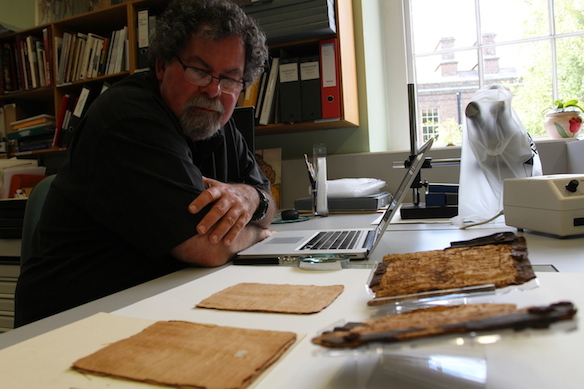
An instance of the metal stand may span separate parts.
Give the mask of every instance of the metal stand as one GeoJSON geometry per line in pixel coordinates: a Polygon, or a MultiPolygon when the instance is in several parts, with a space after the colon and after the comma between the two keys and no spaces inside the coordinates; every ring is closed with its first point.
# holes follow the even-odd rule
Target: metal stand
{"type": "MultiPolygon", "coordinates": [[[[458,203],[450,205],[440,206],[428,206],[420,201],[420,188],[428,188],[429,184],[426,180],[422,180],[421,175],[419,171],[411,186],[413,199],[413,204],[403,204],[400,210],[401,219],[418,219],[441,218],[450,218],[458,215],[458,203]]],[[[417,143],[417,137],[416,92],[414,84],[408,84],[409,129],[410,131],[410,157],[404,162],[404,166],[408,169],[418,152],[417,143]]],[[[422,169],[428,168],[432,168],[432,159],[428,157],[424,162],[422,169]]]]}

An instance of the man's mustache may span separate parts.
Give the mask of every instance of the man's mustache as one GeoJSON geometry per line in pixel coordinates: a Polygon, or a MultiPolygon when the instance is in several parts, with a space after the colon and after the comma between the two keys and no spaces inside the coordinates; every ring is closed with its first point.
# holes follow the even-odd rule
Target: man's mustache
{"type": "Polygon", "coordinates": [[[209,99],[201,96],[197,97],[188,100],[185,108],[187,110],[191,108],[200,108],[215,111],[220,115],[222,115],[224,111],[224,107],[218,100],[214,99],[209,99]]]}

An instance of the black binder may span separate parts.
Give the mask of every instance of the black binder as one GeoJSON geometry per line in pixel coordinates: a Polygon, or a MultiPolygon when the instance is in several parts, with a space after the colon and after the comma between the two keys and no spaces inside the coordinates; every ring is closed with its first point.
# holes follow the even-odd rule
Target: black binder
{"type": "Polygon", "coordinates": [[[73,106],[70,118],[67,124],[63,129],[61,137],[60,147],[70,147],[72,140],[84,114],[87,110],[89,106],[99,94],[99,91],[95,85],[93,86],[84,85],[77,100],[73,106]]]}
{"type": "Polygon", "coordinates": [[[290,123],[302,121],[300,86],[298,62],[298,58],[282,58],[280,61],[280,85],[279,89],[280,107],[280,121],[283,123],[290,123]]]}
{"type": "Polygon", "coordinates": [[[138,22],[137,41],[137,69],[143,69],[148,67],[148,53],[147,53],[153,33],[154,33],[156,21],[156,14],[155,16],[149,8],[139,9],[137,24],[138,22]]]}
{"type": "Polygon", "coordinates": [[[315,56],[302,57],[299,62],[301,99],[301,109],[302,121],[314,121],[322,118],[321,97],[320,76],[319,55],[313,55],[315,56]]]}

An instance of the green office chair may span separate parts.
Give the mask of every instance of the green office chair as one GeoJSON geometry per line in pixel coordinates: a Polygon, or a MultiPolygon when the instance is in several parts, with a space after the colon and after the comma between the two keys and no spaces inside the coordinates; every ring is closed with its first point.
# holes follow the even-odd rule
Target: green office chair
{"type": "Polygon", "coordinates": [[[42,179],[40,182],[35,185],[27,201],[24,215],[21,245],[21,251],[20,262],[21,266],[31,255],[32,238],[37,224],[39,220],[46,196],[47,196],[50,186],[56,175],[52,175],[42,179]]]}

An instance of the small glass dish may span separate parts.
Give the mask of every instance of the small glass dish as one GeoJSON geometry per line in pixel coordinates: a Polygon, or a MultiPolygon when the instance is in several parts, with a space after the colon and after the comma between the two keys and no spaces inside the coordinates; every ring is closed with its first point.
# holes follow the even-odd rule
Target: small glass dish
{"type": "Polygon", "coordinates": [[[329,271],[345,269],[350,267],[350,260],[349,256],[332,254],[317,254],[313,255],[309,255],[297,257],[298,256],[280,257],[278,259],[280,265],[291,266],[296,266],[304,270],[329,271]]]}

